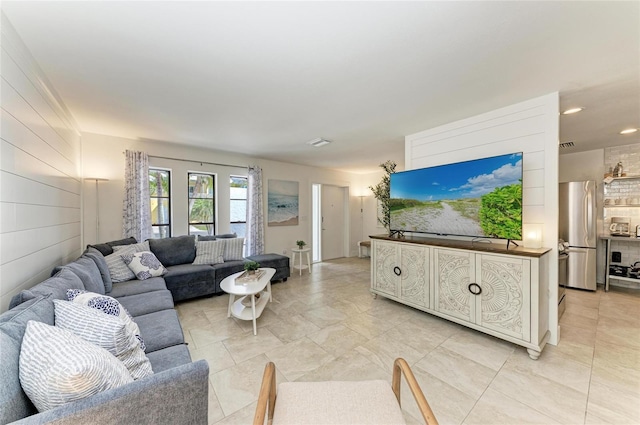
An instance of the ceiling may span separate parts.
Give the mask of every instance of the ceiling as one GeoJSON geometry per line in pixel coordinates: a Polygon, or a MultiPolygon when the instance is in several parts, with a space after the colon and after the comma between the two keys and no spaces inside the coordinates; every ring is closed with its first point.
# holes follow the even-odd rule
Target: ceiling
{"type": "Polygon", "coordinates": [[[559,90],[562,108],[584,106],[584,112],[560,117],[560,142],[573,141],[575,146],[561,152],[575,152],[640,142],[639,133],[623,136],[618,132],[627,127],[640,127],[640,2],[103,2],[4,2],[0,5],[84,132],[173,142],[247,154],[268,159],[359,172],[375,171],[378,164],[390,158],[404,164],[404,136],[559,90]],[[305,143],[319,137],[334,142],[317,149],[305,143]]]}

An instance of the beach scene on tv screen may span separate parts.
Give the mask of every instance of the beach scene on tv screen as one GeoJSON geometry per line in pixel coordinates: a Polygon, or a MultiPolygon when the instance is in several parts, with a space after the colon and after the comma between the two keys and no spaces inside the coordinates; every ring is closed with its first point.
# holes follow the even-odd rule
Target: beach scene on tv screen
{"type": "Polygon", "coordinates": [[[521,240],[522,229],[522,152],[505,155],[396,173],[391,174],[391,201],[390,208],[391,230],[449,235],[461,235],[521,240]]]}

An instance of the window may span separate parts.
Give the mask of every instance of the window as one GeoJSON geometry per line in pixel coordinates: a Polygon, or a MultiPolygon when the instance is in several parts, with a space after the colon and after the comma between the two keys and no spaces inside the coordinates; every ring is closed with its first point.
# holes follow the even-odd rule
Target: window
{"type": "Polygon", "coordinates": [[[245,237],[246,233],[247,203],[247,192],[248,182],[246,177],[232,176],[230,178],[230,229],[232,233],[236,233],[238,237],[245,237]]]}
{"type": "Polygon", "coordinates": [[[171,236],[171,222],[170,199],[170,171],[166,170],[150,168],[149,173],[150,204],[151,212],[151,218],[153,233],[153,238],[165,238],[171,236]]]}
{"type": "Polygon", "coordinates": [[[215,178],[213,175],[197,173],[188,173],[188,211],[189,229],[188,233],[191,235],[215,235],[215,220],[214,222],[215,201],[214,192],[215,178]]]}

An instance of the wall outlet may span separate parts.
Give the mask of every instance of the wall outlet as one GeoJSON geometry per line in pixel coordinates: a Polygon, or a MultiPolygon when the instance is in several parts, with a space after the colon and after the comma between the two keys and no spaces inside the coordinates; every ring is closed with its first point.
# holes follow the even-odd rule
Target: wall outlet
{"type": "Polygon", "coordinates": [[[283,251],[283,255],[287,255],[287,251],[285,248],[283,251]]]}

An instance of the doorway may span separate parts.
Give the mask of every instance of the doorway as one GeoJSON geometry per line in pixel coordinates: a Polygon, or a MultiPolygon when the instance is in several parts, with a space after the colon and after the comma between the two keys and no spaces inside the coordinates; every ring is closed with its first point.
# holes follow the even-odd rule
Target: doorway
{"type": "Polygon", "coordinates": [[[345,257],[347,230],[346,232],[347,222],[348,188],[339,186],[319,184],[312,184],[312,216],[313,262],[345,257]]]}

